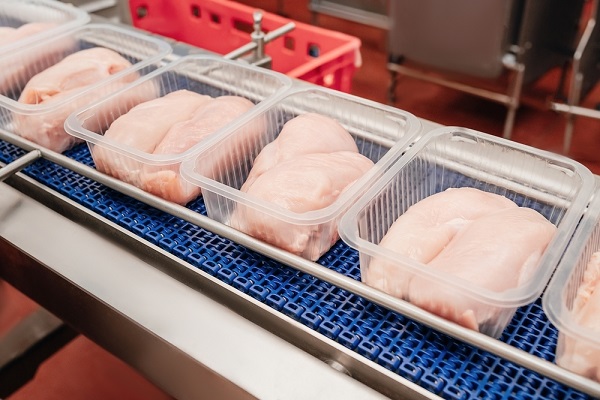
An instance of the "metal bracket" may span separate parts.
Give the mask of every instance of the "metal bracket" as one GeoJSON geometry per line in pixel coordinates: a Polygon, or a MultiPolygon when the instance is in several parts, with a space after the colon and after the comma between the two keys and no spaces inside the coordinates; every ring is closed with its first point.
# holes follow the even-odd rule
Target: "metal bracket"
{"type": "Polygon", "coordinates": [[[15,173],[26,167],[38,159],[42,157],[42,153],[38,150],[32,150],[32,151],[12,162],[7,165],[0,170],[0,183],[15,173]]]}
{"type": "Polygon", "coordinates": [[[223,56],[226,59],[235,59],[242,58],[251,64],[267,68],[271,68],[272,64],[272,58],[265,53],[265,45],[275,39],[289,32],[295,28],[295,23],[291,22],[266,34],[262,30],[262,22],[263,14],[259,11],[255,11],[253,15],[253,26],[254,30],[251,34],[252,43],[251,42],[223,56]],[[252,54],[245,56],[246,54],[252,52],[252,54]]]}

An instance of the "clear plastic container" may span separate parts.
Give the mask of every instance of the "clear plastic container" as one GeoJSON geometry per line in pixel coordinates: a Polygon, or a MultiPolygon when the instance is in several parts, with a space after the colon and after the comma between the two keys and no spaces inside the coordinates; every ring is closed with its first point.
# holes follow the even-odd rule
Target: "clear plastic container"
{"type": "Polygon", "coordinates": [[[188,160],[182,164],[182,174],[185,179],[201,188],[208,216],[213,219],[243,231],[238,223],[232,223],[232,216],[237,212],[239,216],[252,214],[277,239],[265,240],[276,246],[308,259],[316,260],[338,240],[337,225],[340,217],[362,191],[398,157],[400,152],[416,140],[421,131],[420,121],[410,113],[328,89],[320,88],[294,89],[269,107],[246,119],[193,159],[188,160]],[[285,123],[298,116],[307,113],[315,113],[337,120],[353,137],[360,153],[373,161],[376,165],[340,194],[334,202],[327,207],[302,213],[297,213],[241,191],[242,186],[250,173],[255,159],[264,147],[276,139],[285,123]]]}
{"type": "Polygon", "coordinates": [[[129,94],[149,86],[157,89],[157,98],[179,90],[187,90],[215,98],[224,95],[239,96],[251,101],[255,106],[245,113],[252,113],[255,108],[267,104],[275,99],[291,86],[291,79],[282,74],[209,55],[195,55],[184,57],[151,73],[122,90],[116,92],[104,99],[75,112],[67,120],[65,127],[70,134],[87,142],[98,169],[136,186],[173,202],[184,204],[199,195],[198,188],[179,178],[179,168],[182,161],[201,150],[212,136],[217,135],[228,127],[223,127],[185,151],[175,154],[154,154],[141,151],[131,146],[124,145],[103,136],[107,129],[113,121],[128,111],[131,104],[127,104],[113,111],[108,118],[104,110],[106,104],[123,98],[128,99],[129,94]],[[159,173],[179,188],[154,185],[148,176],[159,173]],[[103,161],[109,152],[113,160],[109,165],[103,161]]]}
{"type": "MultiPolygon", "coordinates": [[[[589,170],[578,163],[564,157],[465,128],[443,127],[428,132],[351,207],[340,222],[340,235],[345,242],[359,251],[362,282],[370,272],[370,264],[376,259],[392,267],[383,269],[381,281],[390,292],[406,281],[407,276],[417,277],[437,294],[443,294],[444,299],[455,299],[460,310],[467,303],[467,310],[475,310],[477,316],[485,316],[475,329],[492,337],[499,337],[518,307],[532,302],[539,297],[558,263],[581,216],[594,187],[593,176],[589,170]],[[398,217],[412,205],[431,195],[453,188],[470,187],[504,196],[521,206],[533,208],[558,227],[531,277],[512,289],[504,291],[494,291],[475,286],[450,274],[429,269],[424,265],[378,244],[398,217]]],[[[441,315],[454,309],[455,304],[447,301],[441,307],[441,315]]],[[[391,294],[409,301],[407,291],[401,291],[391,294]]]]}
{"type": "MultiPolygon", "coordinates": [[[[0,57],[0,127],[33,141],[51,150],[62,152],[77,141],[65,132],[63,127],[65,119],[74,110],[108,94],[158,67],[156,63],[171,52],[171,47],[164,41],[131,30],[109,25],[92,24],[82,26],[47,39],[20,48],[0,57]],[[32,103],[19,102],[19,98],[30,79],[39,73],[58,63],[66,57],[81,50],[92,48],[105,48],[115,52],[130,62],[131,66],[78,90],[74,90],[48,102],[32,103]]],[[[50,89],[54,82],[47,82],[50,89]]]]}
{"type": "MultiPolygon", "coordinates": [[[[593,380],[600,381],[600,332],[582,325],[578,316],[573,311],[575,301],[583,283],[586,270],[593,254],[600,251],[600,192],[597,190],[579,225],[558,267],[543,296],[543,308],[551,323],[555,325],[559,332],[556,353],[556,362],[563,367],[593,380]]],[[[596,271],[596,291],[600,291],[600,271],[596,271]]],[[[600,309],[598,309],[594,318],[600,321],[600,309]]],[[[596,187],[600,188],[600,179],[596,187]]]]}
{"type": "Polygon", "coordinates": [[[90,16],[84,11],[75,7],[70,4],[66,4],[59,1],[41,0],[2,0],[0,3],[0,29],[5,28],[19,28],[30,23],[39,23],[44,25],[42,30],[31,31],[33,34],[24,36],[17,41],[9,43],[4,43],[0,39],[0,54],[5,54],[21,47],[45,38],[53,36],[74,28],[85,24],[89,22],[90,16]]]}

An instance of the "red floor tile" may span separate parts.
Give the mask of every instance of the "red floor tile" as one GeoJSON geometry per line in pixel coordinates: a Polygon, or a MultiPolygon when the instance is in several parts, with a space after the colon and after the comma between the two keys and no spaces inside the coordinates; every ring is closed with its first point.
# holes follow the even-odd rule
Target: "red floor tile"
{"type": "MultiPolygon", "coordinates": [[[[24,386],[7,399],[14,400],[74,400],[83,399],[87,400],[100,399],[162,400],[171,398],[123,362],[82,336],[79,336],[42,364],[33,380],[24,386]]],[[[27,316],[38,309],[38,305],[6,282],[0,280],[0,338],[27,316]]]]}
{"type": "Polygon", "coordinates": [[[78,336],[51,358],[41,365],[33,381],[27,384],[10,396],[7,400],[102,400],[113,399],[136,400],[166,400],[171,398],[127,365],[82,336],[78,336]]]}
{"type": "Polygon", "coordinates": [[[4,281],[0,280],[0,338],[21,320],[39,307],[37,304],[28,298],[4,281]]]}

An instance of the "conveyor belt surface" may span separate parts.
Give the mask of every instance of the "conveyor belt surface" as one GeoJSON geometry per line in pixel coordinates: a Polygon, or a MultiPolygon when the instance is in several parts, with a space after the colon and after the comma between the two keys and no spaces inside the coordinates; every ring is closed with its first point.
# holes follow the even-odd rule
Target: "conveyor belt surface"
{"type": "MultiPolygon", "coordinates": [[[[530,399],[587,399],[591,397],[497,356],[438,332],[340,288],[267,258],[231,241],[140,202],[63,167],[42,159],[23,170],[27,175],[191,264],[372,361],[446,399],[503,399],[507,398],[530,399]]],[[[558,331],[548,322],[539,301],[519,309],[499,340],[546,360],[553,361],[558,331]]],[[[320,259],[319,263],[356,280],[360,279],[358,252],[339,242],[320,259]]],[[[7,163],[23,155],[25,151],[0,140],[0,162],[7,163]]],[[[93,163],[86,145],[80,145],[64,154],[69,157],[92,167],[93,163]]],[[[201,198],[187,206],[200,213],[206,214],[201,198]]]]}

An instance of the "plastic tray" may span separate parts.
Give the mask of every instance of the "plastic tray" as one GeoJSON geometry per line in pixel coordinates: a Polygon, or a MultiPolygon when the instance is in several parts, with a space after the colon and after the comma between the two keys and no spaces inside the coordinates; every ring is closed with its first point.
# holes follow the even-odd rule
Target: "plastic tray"
{"type": "MultiPolygon", "coordinates": [[[[189,160],[182,164],[182,177],[201,188],[209,217],[231,226],[230,218],[237,207],[240,213],[253,212],[259,218],[270,221],[280,227],[278,241],[282,243],[298,243],[295,253],[305,258],[315,260],[337,240],[337,223],[339,218],[359,193],[393,161],[394,155],[416,140],[421,128],[420,122],[411,114],[339,92],[326,89],[299,89],[288,93],[275,104],[242,123],[228,135],[210,146],[195,159],[189,160]],[[360,179],[348,188],[329,207],[304,213],[296,213],[249,195],[239,190],[247,178],[256,157],[264,147],[275,139],[286,122],[297,116],[309,112],[316,113],[337,120],[355,139],[359,152],[377,164],[360,179]],[[235,155],[218,172],[205,170],[207,165],[212,166],[224,154],[235,155]],[[264,127],[260,138],[253,134],[257,126],[264,127]]],[[[276,225],[269,225],[268,232],[276,225]]]]}
{"type": "Polygon", "coordinates": [[[532,302],[540,295],[562,255],[593,190],[594,182],[592,173],[580,164],[566,158],[468,129],[452,127],[444,127],[428,132],[345,214],[340,223],[340,234],[343,240],[360,251],[361,277],[365,276],[372,259],[376,257],[404,271],[429,281],[432,287],[445,293],[460,293],[460,297],[468,298],[476,308],[494,316],[478,327],[481,332],[493,337],[499,337],[519,306],[532,302]],[[411,205],[431,195],[449,188],[465,186],[472,187],[488,192],[500,194],[514,201],[519,205],[536,209],[558,228],[542,256],[537,268],[530,279],[513,289],[503,292],[489,291],[465,282],[447,274],[429,272],[422,264],[404,257],[393,251],[379,247],[378,243],[395,220],[411,205]]]}
{"type": "MultiPolygon", "coordinates": [[[[169,200],[184,204],[199,194],[197,188],[179,178],[179,165],[183,160],[200,151],[209,142],[207,138],[186,151],[178,154],[151,154],[113,141],[104,137],[105,130],[114,120],[127,112],[128,108],[121,108],[113,112],[108,119],[103,111],[104,105],[122,97],[128,98],[127,94],[149,84],[159,88],[158,97],[182,89],[214,97],[225,95],[234,95],[246,98],[259,107],[275,99],[291,86],[291,80],[285,75],[237,62],[225,60],[215,56],[200,55],[184,57],[143,77],[131,85],[95,103],[77,111],[67,119],[65,127],[69,133],[80,139],[87,141],[97,166],[99,161],[96,146],[111,151],[113,157],[119,158],[119,164],[128,171],[127,175],[119,176],[113,170],[108,173],[148,191],[142,177],[143,173],[172,171],[182,188],[181,195],[169,197],[167,191],[154,193],[169,200]],[[89,125],[96,126],[95,130],[90,130],[89,125]],[[98,120],[102,120],[105,124],[100,124],[98,120]]],[[[210,136],[217,135],[228,127],[224,127],[210,136]]]]}
{"type": "MultiPolygon", "coordinates": [[[[586,377],[600,381],[600,335],[598,331],[594,331],[581,325],[572,313],[573,304],[584,277],[587,265],[593,253],[600,251],[600,192],[596,191],[595,195],[586,212],[573,238],[572,243],[565,253],[543,297],[543,308],[551,323],[555,325],[559,332],[556,354],[556,362],[562,366],[586,377]],[[571,355],[571,351],[581,355],[579,359],[565,356],[567,350],[571,355]],[[589,362],[589,358],[593,359],[595,354],[595,362],[589,362]]],[[[596,290],[600,290],[600,287],[596,286],[596,290]]],[[[596,317],[600,318],[600,314],[596,317]]]]}
{"type": "MultiPolygon", "coordinates": [[[[250,42],[250,34],[253,30],[253,13],[256,8],[225,0],[204,0],[200,2],[192,0],[129,0],[133,26],[185,42],[219,54],[224,55],[250,42]]],[[[272,69],[292,77],[330,88],[350,93],[353,74],[361,64],[360,49],[361,41],[356,37],[294,21],[295,29],[289,33],[267,44],[265,50],[266,54],[272,58],[272,69]]],[[[268,32],[293,21],[271,13],[263,12],[262,25],[263,31],[268,32]]]]}
{"type": "Polygon", "coordinates": [[[129,30],[109,25],[93,24],[79,27],[48,39],[20,48],[0,58],[0,68],[4,73],[0,80],[0,126],[6,130],[29,138],[30,132],[34,131],[39,133],[43,129],[62,140],[53,142],[39,137],[35,140],[41,145],[55,151],[61,152],[73,144],[74,138],[67,135],[63,128],[64,121],[72,111],[122,87],[127,83],[157,68],[156,63],[171,52],[171,48],[166,42],[129,30]],[[25,104],[18,101],[20,95],[28,81],[37,74],[61,61],[65,57],[78,51],[95,47],[101,47],[113,50],[131,62],[132,66],[62,98],[52,102],[37,104],[25,104]]]}
{"type": "Polygon", "coordinates": [[[0,27],[18,28],[28,23],[38,22],[43,23],[51,23],[56,25],[49,28],[16,41],[9,44],[0,45],[0,54],[6,54],[11,51],[45,38],[53,36],[89,22],[90,17],[86,12],[71,5],[57,1],[43,0],[2,0],[0,3],[0,27]]]}
{"type": "MultiPolygon", "coordinates": [[[[305,273],[295,270],[210,231],[152,207],[56,163],[45,160],[39,160],[23,170],[24,174],[47,187],[54,196],[63,196],[124,229],[149,244],[155,245],[194,268],[214,277],[224,284],[252,298],[268,308],[292,319],[324,341],[329,341],[360,356],[359,362],[376,363],[382,372],[394,379],[401,377],[413,382],[434,395],[451,400],[484,399],[496,400],[513,399],[591,400],[597,398],[470,344],[446,335],[350,292],[305,273]]],[[[519,309],[499,340],[540,359],[553,361],[558,330],[548,321],[539,300],[519,309]]],[[[352,279],[360,280],[359,253],[340,240],[318,262],[352,279]]],[[[23,150],[0,139],[0,162],[9,163],[26,154],[23,150]]],[[[64,153],[67,158],[88,166],[94,165],[87,146],[82,144],[64,153]]],[[[201,196],[187,207],[202,215],[207,215],[201,196]]],[[[131,282],[143,284],[143,276],[131,282]]]]}

